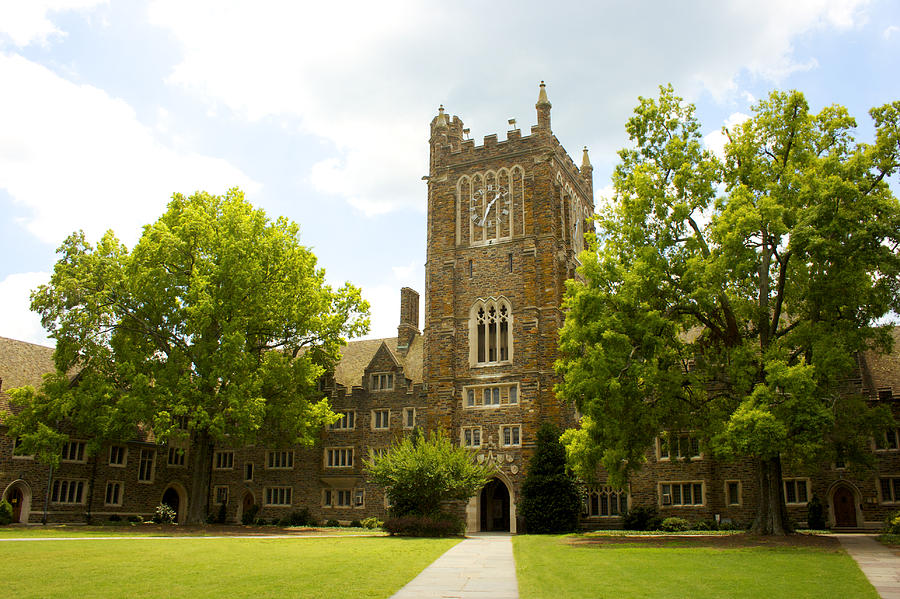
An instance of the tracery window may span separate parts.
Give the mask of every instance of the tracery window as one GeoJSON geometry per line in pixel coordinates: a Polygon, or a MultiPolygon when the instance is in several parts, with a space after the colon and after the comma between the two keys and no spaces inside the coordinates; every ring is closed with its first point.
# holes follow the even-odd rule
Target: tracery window
{"type": "Polygon", "coordinates": [[[490,244],[523,233],[524,170],[518,165],[511,168],[502,168],[496,171],[487,171],[461,177],[457,184],[458,215],[457,242],[475,245],[490,244]]]}
{"type": "Polygon", "coordinates": [[[497,300],[491,299],[477,302],[472,310],[470,324],[470,361],[474,364],[488,364],[512,361],[512,313],[508,302],[502,298],[497,300]]]}

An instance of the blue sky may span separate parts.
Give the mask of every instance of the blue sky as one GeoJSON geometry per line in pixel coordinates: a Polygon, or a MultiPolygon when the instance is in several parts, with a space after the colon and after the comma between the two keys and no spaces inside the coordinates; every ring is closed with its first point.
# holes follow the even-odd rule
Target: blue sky
{"type": "Polygon", "coordinates": [[[640,95],[655,95],[658,85],[671,82],[679,94],[696,103],[710,145],[715,147],[721,126],[750,113],[752,104],[774,88],[803,90],[815,111],[831,102],[845,105],[859,122],[859,140],[872,139],[868,108],[900,99],[900,4],[894,1],[758,0],[742,2],[399,2],[231,2],[220,0],[0,0],[0,321],[0,335],[49,345],[36,315],[28,312],[28,291],[49,278],[58,245],[69,232],[82,228],[93,241],[110,228],[131,247],[145,224],[159,217],[172,193],[242,187],[253,204],[301,223],[301,242],[313,248],[334,285],[350,279],[373,304],[373,337],[396,334],[400,286],[424,289],[427,128],[440,103],[464,121],[476,142],[491,132],[503,138],[511,117],[525,133],[536,120],[534,109],[539,82],[546,79],[554,133],[578,162],[581,146],[589,146],[597,195],[607,194],[617,150],[625,144],[624,124],[640,95]]]}

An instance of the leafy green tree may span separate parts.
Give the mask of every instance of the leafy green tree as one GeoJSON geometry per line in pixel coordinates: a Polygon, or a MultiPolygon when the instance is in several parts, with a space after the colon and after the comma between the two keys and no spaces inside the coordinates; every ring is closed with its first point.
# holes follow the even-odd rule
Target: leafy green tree
{"type": "Polygon", "coordinates": [[[576,480],[567,468],[565,448],[559,439],[559,431],[552,423],[544,422],[537,433],[535,454],[530,459],[525,479],[522,485],[521,496],[518,507],[528,533],[562,533],[574,531],[577,527],[581,503],[581,494],[576,480]]]}
{"type": "Polygon", "coordinates": [[[337,418],[315,386],[319,376],[336,361],[346,337],[361,335],[368,329],[367,304],[349,283],[334,291],[327,283],[313,253],[299,243],[299,226],[283,218],[272,220],[246,202],[238,189],[219,197],[202,192],[186,197],[176,193],[161,218],[147,227],[131,252],[108,231],[94,248],[80,232],[65,239],[50,282],[32,293],[32,306],[57,344],[54,356],[58,373],[47,379],[40,390],[26,390],[12,397],[23,408],[5,418],[9,428],[22,436],[24,452],[62,442],[60,423],[99,439],[133,437],[138,426],[152,433],[158,442],[187,442],[192,475],[188,517],[191,522],[204,522],[207,511],[211,450],[215,443],[311,444],[321,426],[337,418]]]}
{"type": "Polygon", "coordinates": [[[477,464],[468,450],[453,445],[445,433],[441,431],[432,431],[427,436],[418,428],[414,433],[395,440],[387,452],[379,457],[371,451],[364,464],[373,481],[384,489],[392,505],[392,513],[398,517],[410,515],[430,516],[439,513],[443,502],[452,500],[465,501],[474,496],[486,483],[495,472],[493,464],[477,464]]]}
{"type": "Polygon", "coordinates": [[[581,281],[568,283],[558,371],[564,378],[557,391],[585,413],[581,431],[566,436],[572,461],[584,470],[601,461],[612,482],[621,485],[642,464],[655,436],[666,430],[692,430],[717,457],[750,459],[755,465],[759,492],[754,529],[763,534],[783,534],[787,529],[781,481],[782,463],[797,467],[836,457],[866,462],[868,437],[891,420],[886,408],[871,409],[862,399],[848,394],[844,384],[856,367],[855,355],[864,349],[890,350],[889,326],[878,326],[891,311],[900,311],[900,206],[886,183],[900,164],[900,101],[871,110],[877,136],[874,145],[854,142],[854,121],[841,106],[829,106],[814,115],[802,94],[775,92],[755,105],[751,119],[729,131],[723,162],[703,148],[694,109],[676,96],[670,86],[662,89],[658,100],[642,98],[626,128],[635,147],[622,150],[614,178],[616,201],[598,217],[598,234],[590,251],[582,254],[581,281]]]}

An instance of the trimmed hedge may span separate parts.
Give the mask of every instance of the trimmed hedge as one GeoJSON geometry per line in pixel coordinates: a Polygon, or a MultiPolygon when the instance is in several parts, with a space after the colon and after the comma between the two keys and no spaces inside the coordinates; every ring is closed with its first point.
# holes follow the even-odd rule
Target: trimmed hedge
{"type": "Polygon", "coordinates": [[[441,537],[462,535],[465,531],[465,523],[460,519],[448,514],[440,513],[431,516],[412,515],[390,518],[385,521],[382,528],[393,536],[434,537],[441,537]]]}

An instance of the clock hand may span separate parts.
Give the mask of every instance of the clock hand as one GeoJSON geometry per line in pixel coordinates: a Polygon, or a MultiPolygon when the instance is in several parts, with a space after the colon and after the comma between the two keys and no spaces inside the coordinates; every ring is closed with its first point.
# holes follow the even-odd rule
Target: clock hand
{"type": "Polygon", "coordinates": [[[479,226],[483,226],[487,220],[487,216],[491,208],[496,201],[500,196],[499,191],[490,202],[486,208],[483,217],[479,226]]]}

